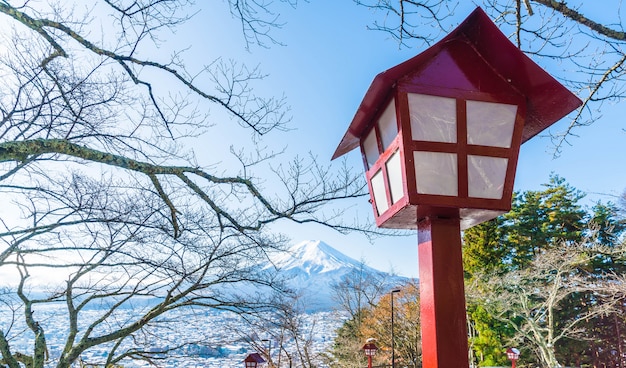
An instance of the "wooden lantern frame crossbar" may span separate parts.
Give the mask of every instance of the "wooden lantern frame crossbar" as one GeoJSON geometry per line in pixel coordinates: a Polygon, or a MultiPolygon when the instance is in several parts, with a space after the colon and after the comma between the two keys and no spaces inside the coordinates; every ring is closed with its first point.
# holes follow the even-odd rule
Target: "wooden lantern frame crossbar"
{"type": "MultiPolygon", "coordinates": [[[[395,104],[395,108],[398,113],[398,134],[388,147],[383,146],[381,130],[375,123],[370,129],[376,130],[376,139],[380,157],[373,165],[369,165],[364,149],[363,138],[361,140],[361,153],[366,172],[366,177],[370,192],[373,193],[372,178],[380,173],[384,179],[385,191],[389,209],[380,214],[373,202],[375,220],[380,227],[397,228],[417,228],[417,221],[407,222],[406,218],[424,218],[435,214],[442,217],[459,216],[464,219],[461,228],[466,228],[510,210],[513,185],[523,130],[523,122],[525,118],[525,102],[523,96],[511,94],[506,95],[500,94],[497,100],[492,94],[476,92],[460,92],[456,90],[437,90],[435,95],[432,87],[409,86],[405,87],[400,84],[385,104],[395,104]],[[456,103],[456,142],[442,142],[411,139],[411,119],[409,115],[408,97],[411,93],[455,99],[456,103]],[[467,106],[468,101],[477,102],[489,102],[515,105],[517,109],[510,147],[497,147],[468,143],[467,124],[467,106]],[[454,196],[445,196],[420,193],[416,185],[416,175],[413,163],[413,152],[432,152],[451,153],[457,155],[458,174],[457,179],[458,194],[454,196]],[[503,158],[508,162],[502,196],[497,199],[476,198],[469,195],[468,170],[468,156],[503,158]],[[400,155],[400,160],[406,173],[403,179],[404,195],[400,200],[391,198],[390,182],[387,166],[391,156],[396,154],[400,155]],[[464,209],[471,209],[471,215],[464,209]]],[[[373,120],[379,119],[382,111],[373,120]]]]}

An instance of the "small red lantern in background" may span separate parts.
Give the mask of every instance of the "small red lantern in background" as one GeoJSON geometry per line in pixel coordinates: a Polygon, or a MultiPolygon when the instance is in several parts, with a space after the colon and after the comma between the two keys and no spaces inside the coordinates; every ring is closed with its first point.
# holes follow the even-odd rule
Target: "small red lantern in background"
{"type": "Polygon", "coordinates": [[[520,145],[551,125],[581,105],[581,101],[513,45],[481,9],[477,8],[469,17],[446,37],[417,56],[376,76],[334,154],[334,159],[360,146],[375,219],[379,227],[418,230],[423,367],[427,368],[446,367],[465,368],[469,367],[460,231],[493,218],[510,210],[520,145]]]}
{"type": "Polygon", "coordinates": [[[262,358],[260,354],[256,353],[250,353],[244,360],[245,368],[259,368],[263,366],[266,361],[262,358]]]}
{"type": "Polygon", "coordinates": [[[376,353],[378,349],[374,342],[376,340],[372,338],[370,338],[366,340],[366,344],[362,348],[364,352],[368,359],[368,368],[372,368],[372,359],[373,357],[376,353]]]}
{"type": "Polygon", "coordinates": [[[516,364],[516,362],[519,358],[520,352],[517,348],[508,348],[506,352],[507,356],[508,359],[511,360],[512,364],[512,368],[515,368],[516,364]]]}

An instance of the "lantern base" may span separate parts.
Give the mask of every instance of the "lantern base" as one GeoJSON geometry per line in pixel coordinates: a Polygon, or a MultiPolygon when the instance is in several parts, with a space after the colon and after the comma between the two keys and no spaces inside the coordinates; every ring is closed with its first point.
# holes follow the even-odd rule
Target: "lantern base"
{"type": "Polygon", "coordinates": [[[427,217],[452,218],[456,218],[460,219],[460,229],[464,230],[497,217],[509,211],[511,209],[501,210],[487,210],[483,209],[435,207],[422,205],[408,205],[395,213],[391,216],[385,216],[386,213],[376,218],[377,227],[395,229],[409,229],[414,230],[418,229],[418,223],[423,219],[427,217]]]}

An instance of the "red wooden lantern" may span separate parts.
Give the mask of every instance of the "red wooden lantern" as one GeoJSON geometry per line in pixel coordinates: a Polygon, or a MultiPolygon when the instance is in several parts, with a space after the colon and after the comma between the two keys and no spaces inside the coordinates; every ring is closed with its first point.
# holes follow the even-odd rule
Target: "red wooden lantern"
{"type": "Polygon", "coordinates": [[[266,361],[262,358],[260,354],[256,353],[250,353],[244,360],[245,368],[257,368],[262,366],[266,361]]]}
{"type": "Polygon", "coordinates": [[[581,101],[526,56],[505,37],[479,7],[455,30],[439,42],[415,57],[376,76],[335,153],[333,159],[346,153],[360,145],[376,222],[379,227],[415,229],[419,219],[429,216],[460,217],[462,230],[510,210],[514,179],[520,145],[579,106],[581,101]]]}
{"type": "Polygon", "coordinates": [[[581,105],[581,101],[525,55],[503,35],[479,7],[461,25],[440,41],[417,56],[376,76],[334,154],[334,159],[360,146],[376,222],[379,227],[410,229],[418,229],[421,333],[423,367],[428,368],[469,368],[460,231],[509,211],[520,145],[581,105]]]}
{"type": "Polygon", "coordinates": [[[368,359],[368,368],[372,368],[372,360],[373,356],[377,353],[378,348],[373,341],[375,340],[373,339],[368,339],[366,343],[362,348],[364,352],[368,359]]]}
{"type": "Polygon", "coordinates": [[[364,352],[367,357],[371,357],[375,355],[378,349],[378,347],[374,344],[376,343],[366,343],[362,348],[364,352]]]}
{"type": "Polygon", "coordinates": [[[516,364],[516,362],[519,358],[520,354],[520,351],[516,348],[508,348],[506,352],[507,356],[508,359],[511,360],[512,364],[512,368],[515,368],[516,364]]]}

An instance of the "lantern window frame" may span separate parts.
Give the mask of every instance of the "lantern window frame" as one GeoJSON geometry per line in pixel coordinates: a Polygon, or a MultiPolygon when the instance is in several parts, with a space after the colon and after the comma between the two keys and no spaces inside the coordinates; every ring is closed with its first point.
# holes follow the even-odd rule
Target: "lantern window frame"
{"type": "Polygon", "coordinates": [[[520,352],[518,349],[514,348],[510,348],[506,350],[507,357],[508,359],[513,361],[514,360],[519,360],[520,352]]]}
{"type": "Polygon", "coordinates": [[[416,86],[396,86],[374,116],[361,139],[360,146],[368,184],[371,194],[376,191],[371,182],[374,176],[382,174],[386,204],[378,204],[379,198],[373,197],[373,208],[377,224],[381,225],[407,205],[418,203],[418,205],[408,206],[417,209],[419,217],[420,207],[431,214],[432,208],[483,209],[503,212],[510,210],[513,185],[526,114],[526,101],[524,97],[513,92],[496,94],[483,92],[416,86]],[[455,101],[456,129],[456,139],[445,141],[413,140],[409,101],[412,94],[452,99],[455,101]],[[510,140],[500,145],[470,144],[468,136],[468,103],[492,103],[505,106],[511,105],[516,107],[510,140]],[[415,180],[419,180],[414,165],[416,152],[448,153],[456,156],[456,195],[420,193],[415,180]],[[506,168],[501,196],[497,198],[486,196],[472,196],[470,188],[470,157],[506,158],[506,168]],[[397,136],[384,148],[379,121],[392,104],[395,109],[397,136]],[[396,153],[401,158],[401,178],[390,179],[387,163],[396,153]],[[392,184],[390,180],[401,181],[403,195],[399,198],[392,198],[392,184]],[[369,147],[378,147],[378,158],[372,163],[371,152],[365,153],[365,139],[369,139],[369,147]],[[374,137],[377,142],[371,142],[374,137]]]}
{"type": "Polygon", "coordinates": [[[363,347],[362,349],[367,357],[372,357],[376,355],[377,351],[379,348],[373,343],[366,343],[363,347]]]}

